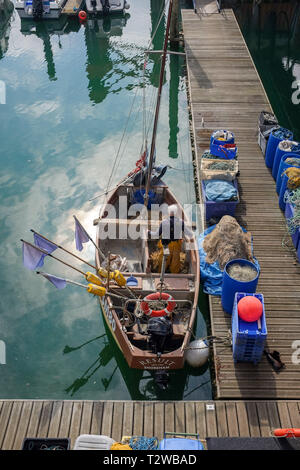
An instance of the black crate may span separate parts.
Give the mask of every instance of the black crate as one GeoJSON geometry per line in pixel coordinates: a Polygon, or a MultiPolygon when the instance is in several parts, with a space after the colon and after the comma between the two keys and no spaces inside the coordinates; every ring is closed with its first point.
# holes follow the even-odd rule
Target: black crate
{"type": "Polygon", "coordinates": [[[57,439],[55,438],[24,438],[22,446],[22,450],[37,450],[35,451],[44,450],[70,450],[70,439],[66,438],[57,439]]]}

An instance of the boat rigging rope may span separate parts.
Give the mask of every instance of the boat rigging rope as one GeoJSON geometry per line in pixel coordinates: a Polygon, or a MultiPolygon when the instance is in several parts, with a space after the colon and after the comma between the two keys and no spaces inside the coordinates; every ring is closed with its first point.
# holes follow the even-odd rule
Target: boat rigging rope
{"type": "MultiPolygon", "coordinates": [[[[112,178],[116,171],[125,152],[126,144],[123,151],[120,156],[121,147],[125,137],[127,130],[130,118],[131,117],[139,88],[137,87],[130,110],[129,114],[127,118],[124,130],[122,136],[114,162],[112,168],[110,176],[107,185],[105,194],[108,194],[108,189],[111,183],[112,178]]],[[[166,5],[165,7],[164,2],[162,5],[162,10],[157,24],[153,34],[150,39],[147,50],[148,48],[148,51],[153,41],[158,29],[164,15],[166,5]]],[[[145,69],[146,60],[143,67],[143,79],[144,81],[145,69]]],[[[146,119],[145,117],[144,125],[146,130],[146,119]]],[[[143,105],[145,104],[143,97],[143,105]]],[[[145,137],[147,137],[147,131],[145,137]]],[[[167,6],[169,2],[168,0],[167,6]]]]}

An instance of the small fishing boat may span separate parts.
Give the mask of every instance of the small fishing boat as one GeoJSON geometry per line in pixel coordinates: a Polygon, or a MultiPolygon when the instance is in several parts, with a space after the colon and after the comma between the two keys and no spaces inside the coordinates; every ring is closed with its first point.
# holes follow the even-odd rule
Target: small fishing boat
{"type": "Polygon", "coordinates": [[[60,17],[63,8],[67,0],[14,0],[14,4],[15,8],[18,12],[19,16],[24,19],[56,19],[60,17]]]}
{"type": "Polygon", "coordinates": [[[86,0],[86,8],[88,12],[88,13],[92,14],[101,14],[106,15],[114,13],[125,13],[125,10],[129,9],[130,5],[125,1],[127,0],[86,0]]]}
{"type": "Polygon", "coordinates": [[[161,207],[177,206],[185,225],[191,225],[179,202],[162,179],[166,169],[155,165],[157,126],[165,66],[172,5],[171,0],[169,8],[164,47],[162,57],[160,79],[158,90],[150,153],[148,159],[148,151],[146,146],[133,171],[111,192],[106,203],[100,211],[99,218],[93,222],[97,225],[96,254],[96,264],[98,272],[105,268],[107,275],[106,296],[99,298],[104,319],[116,343],[122,352],[129,366],[136,369],[144,369],[160,373],[158,381],[164,382],[163,374],[170,370],[183,368],[185,351],[189,343],[196,317],[199,285],[200,280],[199,257],[195,236],[187,237],[183,257],[183,268],[177,273],[167,272],[164,266],[169,252],[164,249],[163,260],[158,271],[153,269],[153,256],[157,251],[157,241],[150,238],[148,230],[158,228],[161,222],[161,207]],[[110,272],[115,272],[117,266],[121,282],[110,281],[110,272]],[[144,213],[142,217],[137,216],[136,209],[144,213]],[[122,262],[114,266],[116,257],[122,262]],[[112,230],[111,236],[103,236],[112,230]],[[140,236],[129,236],[139,232],[140,236]]]}

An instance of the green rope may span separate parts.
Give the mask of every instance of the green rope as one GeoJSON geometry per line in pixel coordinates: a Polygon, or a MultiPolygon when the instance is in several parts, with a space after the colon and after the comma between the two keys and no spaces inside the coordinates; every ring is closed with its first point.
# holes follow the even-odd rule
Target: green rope
{"type": "Polygon", "coordinates": [[[213,162],[207,165],[207,169],[214,170],[219,170],[234,171],[234,163],[229,161],[223,162],[219,161],[221,162],[213,162]]]}
{"type": "Polygon", "coordinates": [[[287,225],[288,231],[290,234],[294,234],[300,227],[300,187],[296,189],[291,191],[286,191],[284,198],[285,203],[290,203],[294,208],[294,213],[293,217],[287,219],[287,225]]]}

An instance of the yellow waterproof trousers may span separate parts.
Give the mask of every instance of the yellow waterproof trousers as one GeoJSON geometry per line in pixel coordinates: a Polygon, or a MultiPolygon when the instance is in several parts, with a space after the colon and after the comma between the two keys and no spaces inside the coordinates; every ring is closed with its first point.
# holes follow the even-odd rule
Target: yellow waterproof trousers
{"type": "MultiPolygon", "coordinates": [[[[168,246],[170,253],[166,260],[166,271],[168,267],[170,268],[170,272],[174,274],[178,274],[180,271],[180,256],[182,244],[182,240],[178,240],[174,241],[171,241],[168,245],[168,246]]],[[[163,259],[163,246],[161,240],[159,240],[158,245],[157,245],[160,251],[159,260],[159,272],[161,272],[162,263],[163,259]]]]}

